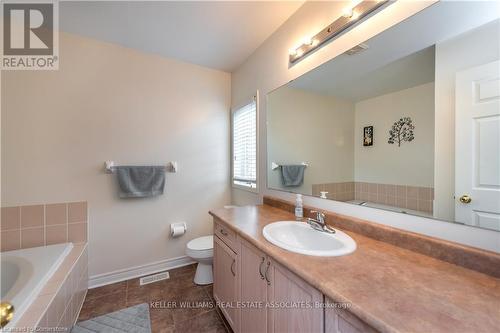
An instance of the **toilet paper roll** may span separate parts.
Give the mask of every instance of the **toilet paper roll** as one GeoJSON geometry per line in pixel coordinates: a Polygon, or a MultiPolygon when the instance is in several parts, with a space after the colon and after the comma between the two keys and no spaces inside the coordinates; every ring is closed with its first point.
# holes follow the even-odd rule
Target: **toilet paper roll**
{"type": "Polygon", "coordinates": [[[173,223],[175,224],[171,224],[171,237],[175,238],[178,237],[182,236],[186,231],[186,224],[184,223],[173,223]]]}

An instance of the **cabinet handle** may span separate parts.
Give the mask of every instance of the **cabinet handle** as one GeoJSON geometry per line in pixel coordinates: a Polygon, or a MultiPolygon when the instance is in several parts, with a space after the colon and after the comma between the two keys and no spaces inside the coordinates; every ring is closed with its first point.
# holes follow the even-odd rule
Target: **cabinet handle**
{"type": "Polygon", "coordinates": [[[222,235],[227,236],[228,234],[225,230],[221,228],[220,231],[222,235]]]}
{"type": "Polygon", "coordinates": [[[259,273],[262,280],[266,279],[265,278],[263,273],[262,272],[262,267],[265,261],[265,257],[262,257],[262,260],[259,266],[259,273]]]}
{"type": "Polygon", "coordinates": [[[270,266],[270,260],[269,262],[268,260],[266,269],[265,274],[265,278],[267,282],[268,285],[272,284],[271,283],[270,279],[269,281],[268,273],[270,266]]]}
{"type": "Polygon", "coordinates": [[[235,260],[234,258],[230,268],[231,270],[232,275],[234,276],[236,275],[234,270],[235,260]]]}

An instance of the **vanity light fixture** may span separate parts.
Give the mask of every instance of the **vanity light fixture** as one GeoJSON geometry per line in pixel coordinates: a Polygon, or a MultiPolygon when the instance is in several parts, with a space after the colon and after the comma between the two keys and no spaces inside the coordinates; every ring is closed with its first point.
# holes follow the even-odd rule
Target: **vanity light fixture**
{"type": "Polygon", "coordinates": [[[292,64],[296,62],[309,53],[315,50],[325,43],[333,38],[338,37],[343,32],[354,25],[360,22],[364,18],[378,9],[387,4],[394,2],[396,0],[380,0],[376,1],[373,0],[369,1],[363,1],[353,7],[349,7],[344,10],[341,17],[340,17],[318,33],[314,37],[305,38],[300,46],[289,51],[289,62],[292,64]]]}

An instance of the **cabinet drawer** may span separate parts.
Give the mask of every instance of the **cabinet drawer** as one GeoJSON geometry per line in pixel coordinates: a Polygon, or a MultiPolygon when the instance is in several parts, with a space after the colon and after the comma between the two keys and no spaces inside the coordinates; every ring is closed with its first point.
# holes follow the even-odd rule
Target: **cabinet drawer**
{"type": "Polygon", "coordinates": [[[237,240],[236,234],[235,232],[216,220],[214,220],[214,234],[219,237],[222,241],[236,253],[238,253],[237,240]]]}

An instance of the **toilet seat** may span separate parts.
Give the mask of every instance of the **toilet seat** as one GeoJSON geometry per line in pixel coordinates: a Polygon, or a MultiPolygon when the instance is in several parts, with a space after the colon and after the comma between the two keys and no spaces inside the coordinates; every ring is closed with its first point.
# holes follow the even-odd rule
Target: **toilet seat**
{"type": "Polygon", "coordinates": [[[186,246],[186,254],[194,259],[201,258],[206,258],[213,257],[213,235],[205,236],[194,239],[188,242],[186,246]]]}

